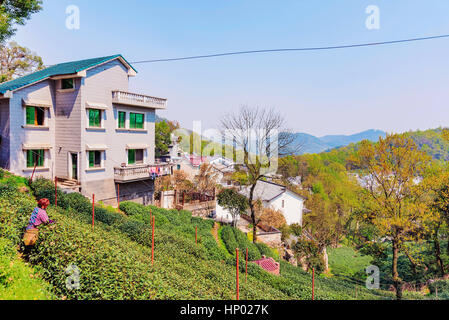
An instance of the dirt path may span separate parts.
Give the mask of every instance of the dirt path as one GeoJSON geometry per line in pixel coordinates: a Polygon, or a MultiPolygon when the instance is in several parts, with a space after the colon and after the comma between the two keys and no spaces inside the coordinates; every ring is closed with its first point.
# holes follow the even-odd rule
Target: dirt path
{"type": "Polygon", "coordinates": [[[214,224],[214,226],[211,231],[218,245],[219,244],[220,244],[218,236],[218,230],[220,226],[216,221],[214,224]]]}

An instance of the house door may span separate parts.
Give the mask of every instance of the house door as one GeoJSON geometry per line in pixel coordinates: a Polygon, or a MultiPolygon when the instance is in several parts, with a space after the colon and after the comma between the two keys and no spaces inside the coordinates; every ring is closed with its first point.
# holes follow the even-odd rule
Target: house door
{"type": "Polygon", "coordinates": [[[76,153],[71,153],[71,178],[75,180],[78,180],[78,154],[76,153]]]}

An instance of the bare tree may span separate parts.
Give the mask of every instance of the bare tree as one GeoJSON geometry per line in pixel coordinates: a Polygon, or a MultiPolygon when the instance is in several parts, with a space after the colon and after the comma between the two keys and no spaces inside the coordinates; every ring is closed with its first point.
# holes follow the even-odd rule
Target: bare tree
{"type": "Polygon", "coordinates": [[[254,191],[259,180],[269,173],[276,173],[278,164],[279,157],[284,156],[298,152],[300,147],[294,145],[294,136],[290,130],[286,129],[285,121],[282,115],[272,109],[253,108],[246,106],[242,106],[238,112],[225,115],[221,118],[222,133],[225,138],[226,143],[232,145],[234,150],[231,156],[237,163],[243,166],[248,175],[247,186],[249,190],[248,204],[250,209],[253,226],[253,241],[256,242],[257,238],[257,223],[254,196],[254,191]],[[236,159],[240,153],[243,159],[236,159]]]}

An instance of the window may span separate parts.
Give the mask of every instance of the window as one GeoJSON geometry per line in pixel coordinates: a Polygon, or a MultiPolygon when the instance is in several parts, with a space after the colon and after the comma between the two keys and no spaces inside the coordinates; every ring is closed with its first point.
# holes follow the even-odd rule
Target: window
{"type": "Polygon", "coordinates": [[[130,128],[133,129],[144,129],[144,114],[136,113],[130,113],[130,128]]]}
{"type": "Polygon", "coordinates": [[[42,126],[44,125],[45,113],[45,108],[27,106],[26,109],[26,125],[42,126]]]}
{"type": "Polygon", "coordinates": [[[119,111],[118,114],[118,128],[125,128],[126,124],[126,112],[119,111]]]}
{"type": "Polygon", "coordinates": [[[66,89],[72,89],[76,88],[74,86],[74,78],[69,78],[71,79],[62,79],[61,82],[61,89],[65,90],[66,89]]]}
{"type": "Polygon", "coordinates": [[[27,161],[27,168],[33,168],[36,164],[36,167],[44,167],[45,153],[45,151],[43,150],[28,150],[26,151],[27,161]]]}
{"type": "Polygon", "coordinates": [[[101,127],[101,110],[97,109],[89,109],[89,127],[101,127]]]}
{"type": "Polygon", "coordinates": [[[89,168],[100,168],[101,166],[101,156],[102,152],[100,151],[89,151],[89,168]]]}
{"type": "Polygon", "coordinates": [[[181,170],[181,165],[179,163],[177,166],[177,170],[181,170]]]}
{"type": "Polygon", "coordinates": [[[128,152],[128,163],[129,165],[138,164],[143,164],[144,156],[144,150],[142,149],[129,149],[128,152]]]}

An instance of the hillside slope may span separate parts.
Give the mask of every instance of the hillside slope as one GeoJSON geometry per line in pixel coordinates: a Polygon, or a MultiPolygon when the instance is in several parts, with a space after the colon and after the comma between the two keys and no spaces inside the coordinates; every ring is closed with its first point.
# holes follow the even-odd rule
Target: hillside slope
{"type": "MultiPolygon", "coordinates": [[[[225,253],[212,234],[213,222],[192,217],[189,211],[166,210],[123,202],[120,206],[127,215],[119,214],[114,208],[95,207],[95,229],[91,225],[91,206],[89,200],[78,194],[65,195],[61,193],[58,197],[58,208],[50,207],[48,211],[51,218],[58,221],[55,229],[42,228],[37,246],[28,257],[29,261],[40,268],[43,278],[51,285],[53,292],[58,299],[235,299],[235,256],[233,252],[225,253]],[[72,263],[80,269],[79,289],[71,290],[65,285],[70,273],[65,272],[72,263]],[[151,266],[151,214],[156,218],[154,267],[151,266]],[[194,227],[198,227],[199,242],[195,244],[194,227]]],[[[281,261],[281,276],[277,277],[266,272],[253,263],[248,266],[248,282],[241,281],[240,299],[311,299],[311,275],[298,268],[281,261]]],[[[7,239],[13,248],[20,243],[23,228],[36,201],[32,194],[18,192],[16,187],[0,183],[0,237],[7,239]]],[[[353,299],[354,283],[338,279],[328,279],[317,276],[315,296],[319,299],[353,299]]],[[[39,181],[33,184],[34,193],[39,197],[46,196],[52,200],[53,184],[48,181],[39,181]]],[[[359,299],[391,299],[392,293],[368,290],[359,285],[359,299]]],[[[237,237],[240,246],[245,246],[244,235],[240,233],[237,237]]],[[[246,270],[241,258],[240,271],[246,270]]],[[[262,251],[253,254],[261,255],[262,251]]]]}

